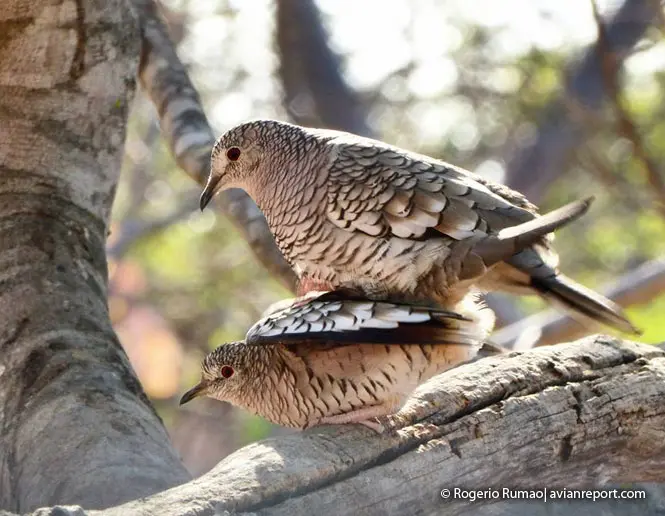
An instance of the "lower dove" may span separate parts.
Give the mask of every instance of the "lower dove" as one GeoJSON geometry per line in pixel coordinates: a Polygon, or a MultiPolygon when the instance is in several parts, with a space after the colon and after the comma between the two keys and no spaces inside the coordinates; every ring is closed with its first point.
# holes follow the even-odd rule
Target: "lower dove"
{"type": "Polygon", "coordinates": [[[204,358],[201,382],[183,395],[181,404],[203,395],[231,403],[280,425],[302,429],[323,424],[361,423],[377,431],[382,431],[382,425],[374,419],[396,413],[416,388],[431,377],[476,357],[483,351],[497,352],[483,344],[494,324],[494,314],[470,296],[465,301],[463,314],[421,307],[343,298],[337,293],[312,293],[286,304],[258,322],[248,331],[245,341],[223,344],[204,358]]]}

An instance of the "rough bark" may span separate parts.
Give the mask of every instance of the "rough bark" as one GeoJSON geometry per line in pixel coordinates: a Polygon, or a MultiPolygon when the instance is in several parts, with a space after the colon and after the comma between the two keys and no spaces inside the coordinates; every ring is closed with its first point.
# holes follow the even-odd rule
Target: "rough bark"
{"type": "Polygon", "coordinates": [[[157,495],[100,512],[88,512],[103,515],[135,514],[210,515],[228,512],[291,515],[320,513],[351,514],[478,514],[483,515],[658,514],[665,502],[659,483],[665,482],[665,353],[657,347],[618,341],[608,337],[598,336],[575,342],[487,359],[449,371],[422,386],[407,406],[410,415],[402,420],[403,427],[394,433],[378,435],[361,426],[315,428],[299,434],[265,440],[242,449],[223,460],[215,469],[197,480],[157,495]],[[441,489],[459,487],[472,489],[613,486],[629,487],[636,482],[650,483],[646,500],[602,502],[527,502],[495,500],[472,503],[460,500],[441,500],[441,489]]]}
{"type": "Polygon", "coordinates": [[[21,512],[56,503],[77,503],[92,508],[109,506],[150,494],[187,480],[188,476],[168,441],[164,428],[142,390],[111,327],[106,307],[107,269],[104,251],[108,219],[119,173],[127,113],[133,94],[139,51],[139,30],[130,5],[123,0],[98,0],[86,2],[6,0],[0,7],[0,316],[3,322],[0,332],[0,507],[21,512]]]}

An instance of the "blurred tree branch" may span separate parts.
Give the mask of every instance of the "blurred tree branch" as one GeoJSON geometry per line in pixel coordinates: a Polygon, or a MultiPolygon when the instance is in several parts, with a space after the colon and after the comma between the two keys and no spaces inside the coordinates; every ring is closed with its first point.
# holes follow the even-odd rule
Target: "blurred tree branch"
{"type": "MultiPolygon", "coordinates": [[[[162,132],[179,166],[201,185],[205,184],[209,170],[210,153],[215,137],[204,113],[198,93],[192,84],[185,68],[178,57],[152,0],[135,0],[141,11],[150,14],[142,25],[143,43],[139,73],[140,83],[156,106],[162,132]]],[[[220,194],[216,204],[235,224],[259,260],[285,287],[294,290],[296,278],[275,244],[264,217],[250,197],[240,190],[235,189],[220,194]]]]}
{"type": "Polygon", "coordinates": [[[201,193],[197,191],[183,194],[177,205],[173,208],[171,212],[162,217],[147,220],[137,217],[125,217],[119,231],[119,236],[113,240],[111,244],[107,246],[107,256],[112,259],[121,259],[134,243],[145,237],[158,232],[185,218],[196,210],[196,201],[201,193]]]}
{"type": "Polygon", "coordinates": [[[610,53],[617,68],[657,18],[657,13],[660,8],[654,0],[626,0],[606,27],[603,48],[599,50],[598,43],[589,48],[581,60],[568,71],[565,91],[545,110],[539,123],[536,137],[525,147],[514,148],[506,166],[506,183],[537,203],[542,196],[546,186],[564,170],[573,150],[583,141],[587,130],[583,122],[589,115],[599,113],[607,101],[607,94],[602,62],[597,56],[610,53]]]}
{"type": "Polygon", "coordinates": [[[294,121],[303,125],[324,127],[346,131],[366,136],[371,136],[371,131],[368,127],[363,103],[358,99],[355,93],[346,83],[340,71],[340,61],[329,47],[327,34],[323,26],[318,9],[312,0],[277,0],[277,45],[280,57],[280,75],[284,91],[284,101],[287,111],[294,121]]]}
{"type": "MultiPolygon", "coordinates": [[[[580,337],[588,332],[587,328],[565,314],[552,310],[547,310],[528,317],[496,331],[491,338],[493,343],[512,349],[524,350],[534,346],[548,345],[580,337]]],[[[661,295],[665,290],[665,260],[654,260],[646,263],[624,274],[609,288],[601,289],[607,297],[624,307],[644,304],[661,295]]]]}
{"type": "Polygon", "coordinates": [[[598,34],[596,49],[598,58],[601,64],[604,88],[607,95],[616,120],[618,134],[631,142],[633,147],[633,154],[644,167],[652,195],[656,197],[656,206],[661,215],[665,217],[665,182],[655,162],[650,155],[635,123],[628,112],[621,94],[620,78],[621,66],[616,53],[612,51],[608,30],[598,10],[595,0],[591,0],[593,12],[598,34]]]}
{"type": "Polygon", "coordinates": [[[638,197],[631,195],[626,195],[626,192],[630,192],[633,187],[628,181],[624,174],[619,173],[614,170],[613,164],[607,156],[600,150],[595,148],[593,144],[591,143],[577,149],[575,155],[580,164],[597,178],[611,193],[613,197],[632,210],[636,213],[640,212],[644,209],[638,197]]]}
{"type": "MultiPolygon", "coordinates": [[[[139,92],[134,101],[133,109],[135,117],[137,111],[142,114],[139,116],[147,121],[138,138],[126,142],[125,153],[131,164],[129,170],[124,172],[130,180],[129,201],[120,226],[117,230],[121,236],[106,250],[110,258],[119,259],[126,253],[133,243],[144,236],[164,229],[193,210],[196,205],[194,197],[186,199],[184,204],[189,204],[189,210],[184,206],[180,206],[164,218],[147,222],[140,220],[139,212],[145,201],[145,195],[151,180],[147,172],[153,165],[153,159],[155,155],[155,148],[161,137],[159,124],[154,115],[154,108],[143,93],[139,92]]],[[[168,8],[160,3],[157,7],[168,28],[171,42],[175,47],[181,42],[185,34],[185,15],[168,8]]]]}

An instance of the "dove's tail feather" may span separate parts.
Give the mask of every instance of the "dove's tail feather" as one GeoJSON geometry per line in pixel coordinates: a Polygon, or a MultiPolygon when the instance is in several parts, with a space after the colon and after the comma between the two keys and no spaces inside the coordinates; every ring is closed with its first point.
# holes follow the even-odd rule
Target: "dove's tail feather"
{"type": "Polygon", "coordinates": [[[559,273],[556,269],[557,258],[543,239],[545,235],[577,219],[587,211],[594,198],[574,202],[525,223],[501,230],[496,237],[482,241],[473,250],[487,265],[496,264],[484,280],[484,286],[490,290],[499,289],[521,294],[537,293],[548,300],[563,307],[574,317],[584,323],[591,321],[602,323],[624,332],[639,334],[639,330],[632,325],[619,306],[603,296],[559,273]],[[508,257],[504,255],[513,251],[508,257]]]}
{"type": "Polygon", "coordinates": [[[560,208],[521,224],[503,229],[496,235],[483,240],[474,246],[473,253],[481,257],[485,265],[489,266],[508,259],[512,256],[529,247],[542,242],[545,236],[579,218],[586,212],[593,201],[593,196],[583,200],[572,202],[560,208]]]}
{"type": "Polygon", "coordinates": [[[488,357],[500,355],[508,353],[510,350],[501,346],[495,344],[490,341],[484,341],[482,347],[478,350],[477,359],[488,357]]]}
{"type": "Polygon", "coordinates": [[[582,318],[584,323],[590,320],[602,323],[621,331],[638,335],[642,332],[632,324],[623,313],[620,307],[610,300],[588,288],[561,274],[557,274],[546,278],[538,277],[531,277],[531,286],[543,297],[557,304],[561,305],[575,317],[582,318]]]}

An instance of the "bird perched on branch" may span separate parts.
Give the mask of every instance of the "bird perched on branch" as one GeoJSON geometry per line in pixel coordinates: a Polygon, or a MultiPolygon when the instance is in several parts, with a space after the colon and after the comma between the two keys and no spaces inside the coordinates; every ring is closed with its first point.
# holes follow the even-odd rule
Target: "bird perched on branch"
{"type": "Polygon", "coordinates": [[[306,128],[267,119],[240,124],[221,136],[212,150],[211,172],[201,198],[202,210],[218,191],[236,187],[246,190],[263,212],[280,249],[300,279],[300,294],[313,290],[348,289],[370,298],[412,303],[432,303],[452,310],[470,289],[501,290],[521,294],[538,294],[567,308],[585,320],[595,320],[624,331],[637,332],[616,304],[557,272],[558,257],[551,245],[551,232],[585,213],[592,199],[573,203],[540,217],[534,205],[517,192],[455,166],[377,141],[342,132],[306,128]]]}
{"type": "Polygon", "coordinates": [[[464,300],[464,314],[406,305],[343,298],[337,293],[311,293],[287,304],[258,322],[248,331],[245,342],[225,343],[204,358],[201,382],[182,396],[181,404],[203,395],[229,402],[284,426],[305,428],[321,424],[360,423],[381,432],[381,424],[371,419],[396,413],[417,386],[437,374],[476,357],[480,352],[493,354],[497,350],[483,343],[494,325],[494,314],[470,296],[464,300]]]}

